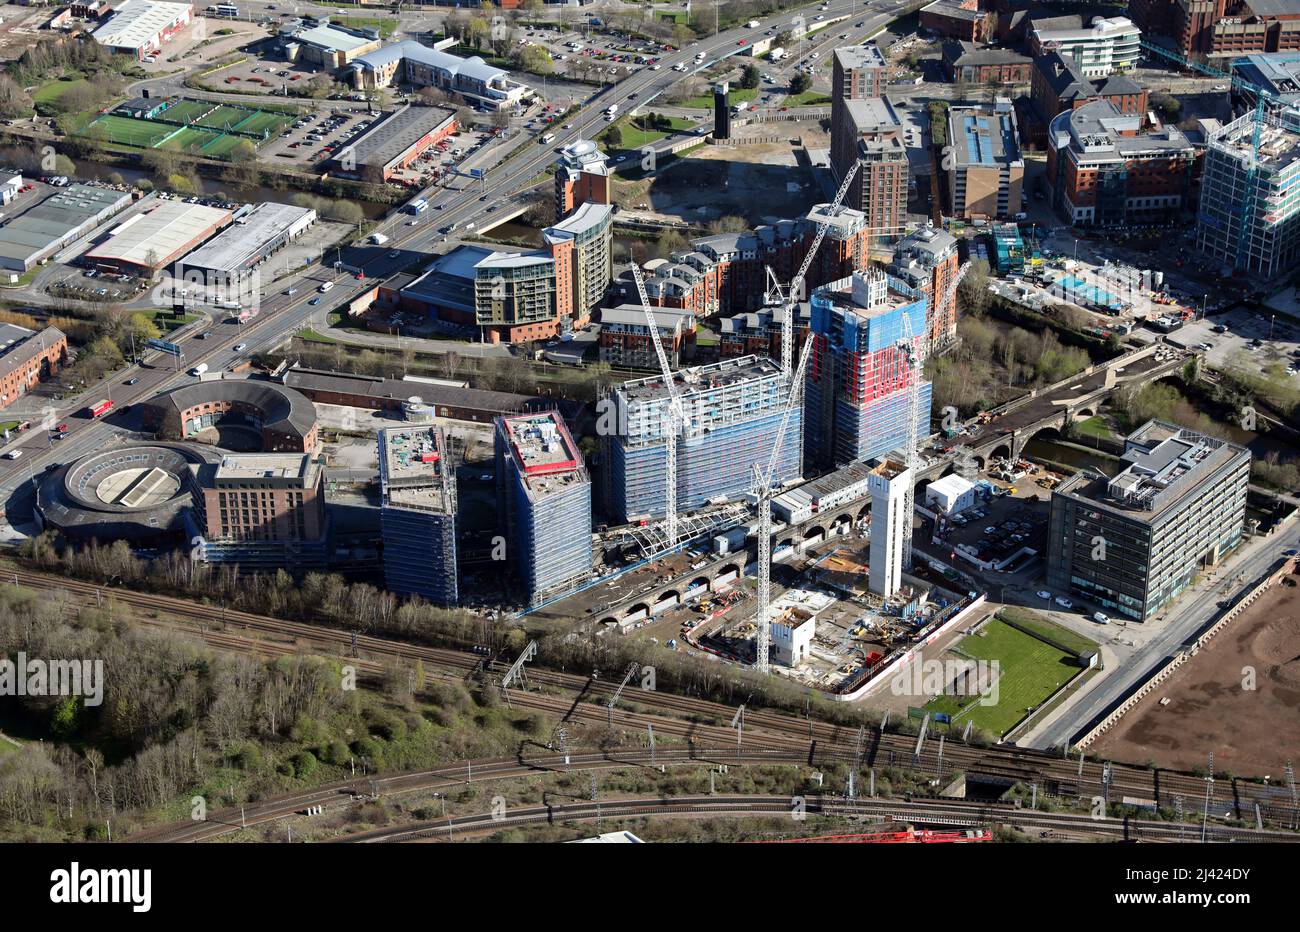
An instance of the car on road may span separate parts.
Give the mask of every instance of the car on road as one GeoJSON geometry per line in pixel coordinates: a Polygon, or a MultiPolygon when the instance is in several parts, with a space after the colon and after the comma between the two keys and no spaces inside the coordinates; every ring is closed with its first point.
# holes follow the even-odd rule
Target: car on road
{"type": "Polygon", "coordinates": [[[313,297],[308,303],[313,306],[321,304],[321,299],[318,297],[313,297]]]}
{"type": "Polygon", "coordinates": [[[1043,599],[1048,600],[1052,598],[1051,592],[1044,590],[1040,590],[1035,593],[1038,597],[1043,599]]]}
{"type": "Polygon", "coordinates": [[[209,332],[204,332],[196,335],[195,339],[202,340],[206,340],[209,336],[209,332]]]}
{"type": "Polygon", "coordinates": [[[19,458],[23,455],[23,451],[20,449],[16,449],[8,452],[5,455],[8,459],[15,460],[19,458]]]}
{"type": "Polygon", "coordinates": [[[68,431],[69,427],[67,423],[61,423],[54,429],[60,434],[64,433],[68,431]]]}
{"type": "Polygon", "coordinates": [[[241,352],[247,348],[247,344],[242,342],[237,344],[233,347],[233,351],[237,352],[241,352]]]}
{"type": "Polygon", "coordinates": [[[283,292],[285,296],[292,296],[297,293],[298,289],[296,287],[292,287],[287,289],[283,292]]]}
{"type": "Polygon", "coordinates": [[[1074,606],[1071,600],[1063,596],[1057,596],[1054,601],[1058,605],[1062,608],[1070,609],[1074,606]]]}
{"type": "Polygon", "coordinates": [[[133,377],[127,380],[123,383],[128,386],[131,386],[139,383],[140,379],[137,377],[133,377]]]}
{"type": "Polygon", "coordinates": [[[400,250],[393,250],[388,254],[390,258],[396,258],[400,256],[400,250]]]}
{"type": "Polygon", "coordinates": [[[1300,550],[1294,548],[1284,550],[1283,555],[1286,556],[1295,556],[1300,554],[1300,550]]]}

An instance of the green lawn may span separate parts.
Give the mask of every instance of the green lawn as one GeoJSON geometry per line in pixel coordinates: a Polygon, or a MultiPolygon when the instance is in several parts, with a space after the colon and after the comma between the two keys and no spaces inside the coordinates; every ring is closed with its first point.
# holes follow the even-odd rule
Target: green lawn
{"type": "MultiPolygon", "coordinates": [[[[729,91],[728,98],[728,104],[733,105],[743,101],[751,101],[757,97],[759,92],[757,88],[734,88],[729,91]]],[[[687,99],[676,106],[705,109],[713,107],[713,96],[711,93],[687,99]]]]}
{"type": "Polygon", "coordinates": [[[1080,654],[1098,649],[1098,643],[1056,623],[1032,610],[1008,605],[997,614],[1043,637],[1049,638],[1068,649],[1080,654]]]}
{"type": "Polygon", "coordinates": [[[808,90],[797,95],[792,95],[787,97],[785,103],[788,106],[812,106],[831,103],[831,98],[822,92],[813,90],[808,90]]]}
{"type": "Polygon", "coordinates": [[[354,16],[340,16],[332,15],[328,18],[333,24],[355,28],[370,28],[378,30],[383,38],[388,38],[396,31],[397,21],[393,18],[366,17],[354,16]]]}
{"type": "Polygon", "coordinates": [[[90,86],[90,82],[84,78],[77,78],[66,80],[60,78],[48,82],[40,86],[33,95],[33,100],[39,110],[44,105],[56,104],[62,96],[74,88],[85,86],[90,86]]]}
{"type": "Polygon", "coordinates": [[[109,142],[141,148],[151,148],[177,129],[166,125],[110,114],[100,116],[84,129],[81,133],[99,135],[109,142]]]}
{"type": "Polygon", "coordinates": [[[618,124],[622,135],[622,148],[635,148],[663,139],[672,132],[691,131],[698,125],[693,121],[685,118],[674,117],[670,120],[672,130],[642,129],[636,126],[631,119],[618,124]]]}
{"type": "Polygon", "coordinates": [[[1099,438],[1104,440],[1116,437],[1104,419],[1096,415],[1074,425],[1075,430],[1082,436],[1099,438]]]}
{"type": "Polygon", "coordinates": [[[337,344],[337,340],[319,333],[313,329],[307,328],[297,332],[296,336],[300,339],[307,342],[326,344],[337,344]]]}
{"type": "Polygon", "coordinates": [[[963,639],[954,647],[960,654],[977,660],[998,661],[997,703],[981,706],[979,696],[938,696],[924,706],[927,711],[947,713],[952,716],[954,728],[968,721],[1001,737],[1026,715],[1031,707],[1037,707],[1059,688],[1082,671],[1072,656],[994,618],[975,635],[963,639]]]}

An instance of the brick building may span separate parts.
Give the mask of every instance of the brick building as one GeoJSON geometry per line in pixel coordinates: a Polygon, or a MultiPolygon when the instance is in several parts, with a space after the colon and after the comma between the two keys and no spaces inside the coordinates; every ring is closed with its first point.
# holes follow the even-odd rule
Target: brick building
{"type": "Polygon", "coordinates": [[[972,42],[984,42],[993,35],[996,25],[996,16],[993,12],[980,9],[979,0],[936,0],[920,10],[919,21],[921,28],[930,30],[942,37],[972,42]]]}
{"type": "Polygon", "coordinates": [[[1095,80],[1089,79],[1074,59],[1054,51],[1035,58],[1031,79],[1031,107],[1027,108],[1027,118],[1020,123],[1022,141],[1033,146],[1045,146],[1047,126],[1059,113],[1077,108],[1096,100],[1108,100],[1122,113],[1144,117],[1148,110],[1148,91],[1124,75],[1113,75],[1095,80]]]}
{"type": "Polygon", "coordinates": [[[12,324],[2,324],[0,328],[0,408],[7,407],[28,392],[33,386],[55,374],[69,362],[67,337],[55,327],[48,327],[38,333],[12,324]]]}
{"type": "Polygon", "coordinates": [[[1145,34],[1171,38],[1175,52],[1190,58],[1227,58],[1256,53],[1300,51],[1300,0],[1130,0],[1129,15],[1145,34]]]}
{"type": "Polygon", "coordinates": [[[1029,84],[1033,62],[1030,58],[1012,50],[999,48],[979,48],[969,41],[949,41],[944,44],[942,52],[943,67],[948,80],[954,83],[985,84],[1029,84]]]}
{"type": "Polygon", "coordinates": [[[587,140],[579,140],[562,148],[555,167],[555,215],[557,219],[565,218],[582,203],[611,204],[610,175],[607,158],[594,142],[587,140]]]}

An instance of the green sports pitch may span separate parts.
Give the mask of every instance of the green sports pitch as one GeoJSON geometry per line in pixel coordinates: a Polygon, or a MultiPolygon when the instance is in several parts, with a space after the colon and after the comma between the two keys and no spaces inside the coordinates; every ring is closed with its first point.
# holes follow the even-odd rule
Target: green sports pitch
{"type": "Polygon", "coordinates": [[[953,729],[963,727],[967,720],[999,737],[1003,736],[1029,713],[1030,708],[1036,708],[1064,684],[1084,671],[1074,656],[995,618],[976,633],[964,638],[954,646],[953,653],[966,658],[999,662],[995,703],[982,705],[980,696],[938,696],[924,706],[925,711],[945,713],[951,716],[953,729]]]}
{"type": "Polygon", "coordinates": [[[100,138],[111,143],[139,148],[161,148],[220,158],[228,154],[245,140],[256,146],[277,135],[296,118],[292,112],[207,102],[182,98],[171,101],[165,109],[151,118],[139,118],[116,112],[103,113],[85,125],[79,134],[100,138]]]}

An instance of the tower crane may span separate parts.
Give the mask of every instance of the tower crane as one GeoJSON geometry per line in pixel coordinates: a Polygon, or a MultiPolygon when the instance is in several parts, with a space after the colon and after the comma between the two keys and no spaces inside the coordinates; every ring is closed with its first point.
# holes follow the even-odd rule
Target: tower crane
{"type": "Polygon", "coordinates": [[[771,507],[771,489],[784,438],[792,413],[801,394],[801,388],[814,341],[810,339],[804,343],[796,373],[791,377],[787,404],[778,427],[765,472],[757,463],[753,466],[758,513],[758,575],[756,619],[756,655],[755,668],[762,673],[769,672],[770,626],[769,614],[770,604],[771,545],[772,530],[771,507]]]}
{"type": "Polygon", "coordinates": [[[662,343],[641,272],[634,261],[630,267],[650,330],[650,334],[669,396],[667,416],[663,418],[665,446],[666,516],[665,531],[669,548],[676,544],[678,533],[677,487],[677,440],[686,420],[682,399],[662,343]]]}
{"type": "MultiPolygon", "coordinates": [[[[819,222],[814,238],[796,274],[792,279],[787,290],[782,288],[770,266],[766,270],[769,286],[768,298],[770,303],[783,307],[781,355],[782,371],[790,376],[793,357],[794,309],[804,288],[807,273],[828,229],[827,222],[819,222]]],[[[830,206],[832,209],[840,206],[862,163],[858,159],[848,170],[830,206]]]]}
{"type": "MultiPolygon", "coordinates": [[[[902,336],[897,345],[907,362],[910,372],[910,379],[907,389],[907,409],[906,438],[903,448],[906,467],[914,472],[906,487],[903,511],[905,521],[903,533],[902,567],[911,567],[912,553],[912,520],[914,509],[915,469],[920,466],[918,424],[921,417],[921,385],[924,363],[929,354],[930,342],[930,326],[923,320],[920,334],[915,333],[909,313],[902,313],[902,336]]],[[[941,296],[937,294],[934,309],[945,306],[953,296],[972,263],[969,259],[959,267],[951,282],[941,296]]]]}

